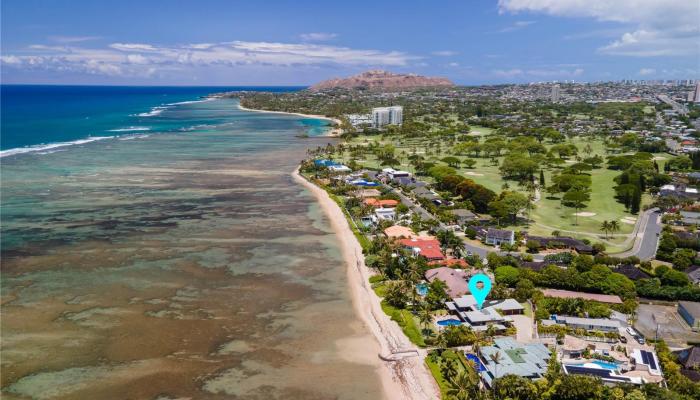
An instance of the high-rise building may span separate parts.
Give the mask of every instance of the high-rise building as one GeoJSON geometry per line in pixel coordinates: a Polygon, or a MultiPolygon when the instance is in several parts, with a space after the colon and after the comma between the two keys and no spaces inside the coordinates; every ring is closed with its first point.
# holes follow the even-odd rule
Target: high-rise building
{"type": "Polygon", "coordinates": [[[560,85],[557,84],[552,86],[551,95],[551,101],[554,102],[558,102],[560,99],[560,85]]]}
{"type": "Polygon", "coordinates": [[[373,108],[372,113],[373,128],[380,128],[387,125],[402,125],[402,114],[403,108],[400,106],[392,106],[390,107],[385,107],[373,108]]]}
{"type": "Polygon", "coordinates": [[[694,100],[695,103],[700,103],[700,82],[697,82],[695,87],[694,100]]]}

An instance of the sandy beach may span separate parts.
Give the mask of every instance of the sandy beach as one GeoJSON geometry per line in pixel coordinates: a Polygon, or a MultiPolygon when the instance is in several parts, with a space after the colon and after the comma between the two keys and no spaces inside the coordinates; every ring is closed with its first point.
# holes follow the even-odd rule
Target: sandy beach
{"type": "MultiPolygon", "coordinates": [[[[291,112],[275,111],[262,110],[256,109],[252,109],[244,107],[239,103],[238,108],[243,111],[256,112],[291,115],[302,116],[300,117],[320,119],[330,121],[339,126],[342,122],[338,119],[321,115],[309,114],[295,113],[291,112]]],[[[323,136],[335,137],[342,134],[342,129],[334,127],[335,128],[328,129],[323,136]]]]}
{"type": "MultiPolygon", "coordinates": [[[[297,169],[293,174],[293,178],[313,193],[327,217],[341,244],[342,255],[347,265],[347,275],[355,310],[366,327],[373,334],[363,343],[354,343],[347,351],[373,353],[376,367],[381,378],[386,399],[403,399],[420,400],[440,398],[439,390],[424,361],[427,352],[411,343],[402,332],[401,328],[382,311],[379,298],[371,288],[368,281],[373,272],[365,265],[361,247],[352,232],[342,211],[326,192],[302,177],[297,169]],[[395,361],[383,361],[391,358],[395,361]]],[[[362,359],[371,359],[368,354],[362,359]]],[[[358,357],[357,353],[347,357],[358,357]]]]}

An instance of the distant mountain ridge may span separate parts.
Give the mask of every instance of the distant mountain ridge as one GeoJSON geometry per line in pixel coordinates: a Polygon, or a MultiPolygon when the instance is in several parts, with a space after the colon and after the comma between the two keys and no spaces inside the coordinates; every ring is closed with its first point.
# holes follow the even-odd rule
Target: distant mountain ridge
{"type": "Polygon", "coordinates": [[[442,77],[429,77],[412,74],[402,74],[379,70],[370,70],[357,75],[345,78],[334,78],[320,82],[308,88],[313,91],[318,91],[335,88],[358,89],[405,89],[427,87],[447,87],[456,86],[449,79],[442,77]]]}

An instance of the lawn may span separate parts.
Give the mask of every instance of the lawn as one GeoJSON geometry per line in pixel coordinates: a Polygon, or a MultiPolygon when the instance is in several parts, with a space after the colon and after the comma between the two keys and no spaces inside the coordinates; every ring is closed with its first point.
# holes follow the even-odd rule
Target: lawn
{"type": "MultiPolygon", "coordinates": [[[[596,214],[588,216],[575,216],[575,209],[562,206],[560,197],[548,198],[548,193],[542,192],[541,198],[536,204],[536,208],[531,211],[530,217],[533,222],[529,226],[521,225],[510,227],[516,230],[526,230],[535,235],[551,235],[552,231],[558,230],[564,235],[588,239],[594,242],[603,242],[611,253],[625,251],[632,246],[629,235],[633,230],[636,216],[626,212],[623,205],[615,200],[614,177],[618,176],[620,171],[610,170],[603,167],[592,171],[592,188],[591,199],[585,208],[577,211],[596,214]],[[605,237],[600,227],[604,220],[617,220],[621,229],[612,236],[605,237]]],[[[397,168],[415,172],[414,168],[408,163],[408,154],[422,154],[428,161],[437,162],[450,154],[450,148],[443,146],[437,147],[435,139],[417,138],[403,138],[399,140],[392,138],[383,139],[381,135],[356,137],[350,144],[368,144],[374,142],[382,144],[392,143],[396,148],[396,153],[401,163],[397,168]]],[[[458,173],[498,193],[507,186],[510,190],[524,191],[516,182],[510,181],[506,182],[502,179],[497,165],[493,165],[489,158],[475,158],[477,164],[472,169],[458,168],[458,173]]],[[[606,156],[604,143],[600,140],[586,140],[577,137],[571,141],[579,147],[580,156],[589,156],[582,151],[588,145],[591,149],[590,155],[606,156]]],[[[369,151],[363,158],[356,161],[369,168],[383,168],[369,151]]],[[[492,131],[488,128],[475,126],[471,129],[487,135],[492,131]]],[[[553,170],[544,170],[546,185],[551,181],[553,170]]],[[[650,196],[644,195],[643,204],[650,204],[650,196]]],[[[661,164],[665,155],[655,154],[661,164]]],[[[343,158],[347,162],[350,157],[347,151],[343,158]]],[[[458,156],[461,161],[468,157],[458,156]]],[[[504,157],[498,157],[499,164],[504,157]]]]}
{"type": "Polygon", "coordinates": [[[443,376],[441,370],[441,363],[443,359],[453,359],[457,362],[455,364],[459,373],[465,370],[466,367],[464,357],[461,353],[457,353],[452,350],[445,350],[442,355],[442,357],[437,358],[437,361],[433,361],[430,355],[426,357],[425,361],[431,373],[435,379],[441,391],[441,398],[447,398],[447,392],[450,388],[450,384],[443,376]]]}
{"type": "Polygon", "coordinates": [[[408,310],[395,308],[383,301],[381,303],[382,310],[394,321],[397,322],[411,342],[421,347],[425,347],[426,345],[418,323],[412,313],[408,310]]]}

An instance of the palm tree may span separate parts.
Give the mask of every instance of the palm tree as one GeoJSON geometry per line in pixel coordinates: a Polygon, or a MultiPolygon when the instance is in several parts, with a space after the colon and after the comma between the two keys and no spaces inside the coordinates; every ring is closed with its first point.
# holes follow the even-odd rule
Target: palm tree
{"type": "Polygon", "coordinates": [[[604,220],[601,224],[600,229],[602,231],[605,233],[605,237],[607,240],[608,234],[608,233],[610,230],[610,223],[608,220],[604,220]]]}
{"type": "Polygon", "coordinates": [[[432,314],[429,306],[427,303],[423,302],[421,305],[421,307],[418,315],[419,323],[424,327],[424,331],[428,329],[429,325],[432,321],[432,314]]]}
{"type": "Polygon", "coordinates": [[[610,228],[609,228],[612,234],[619,231],[620,229],[620,225],[618,221],[614,220],[610,221],[610,228]]]}
{"type": "Polygon", "coordinates": [[[474,368],[468,368],[462,371],[456,376],[448,381],[449,387],[447,391],[449,397],[459,400],[466,400],[472,398],[474,394],[478,392],[478,378],[474,368]]]}
{"type": "Polygon", "coordinates": [[[498,374],[498,366],[502,358],[500,351],[497,351],[489,355],[490,360],[495,364],[494,370],[495,374],[494,375],[494,379],[496,379],[499,377],[498,374]]]}
{"type": "Polygon", "coordinates": [[[447,349],[448,345],[447,338],[444,334],[443,332],[439,332],[438,335],[435,340],[435,343],[438,348],[438,351],[441,356],[445,349],[447,349]]]}

